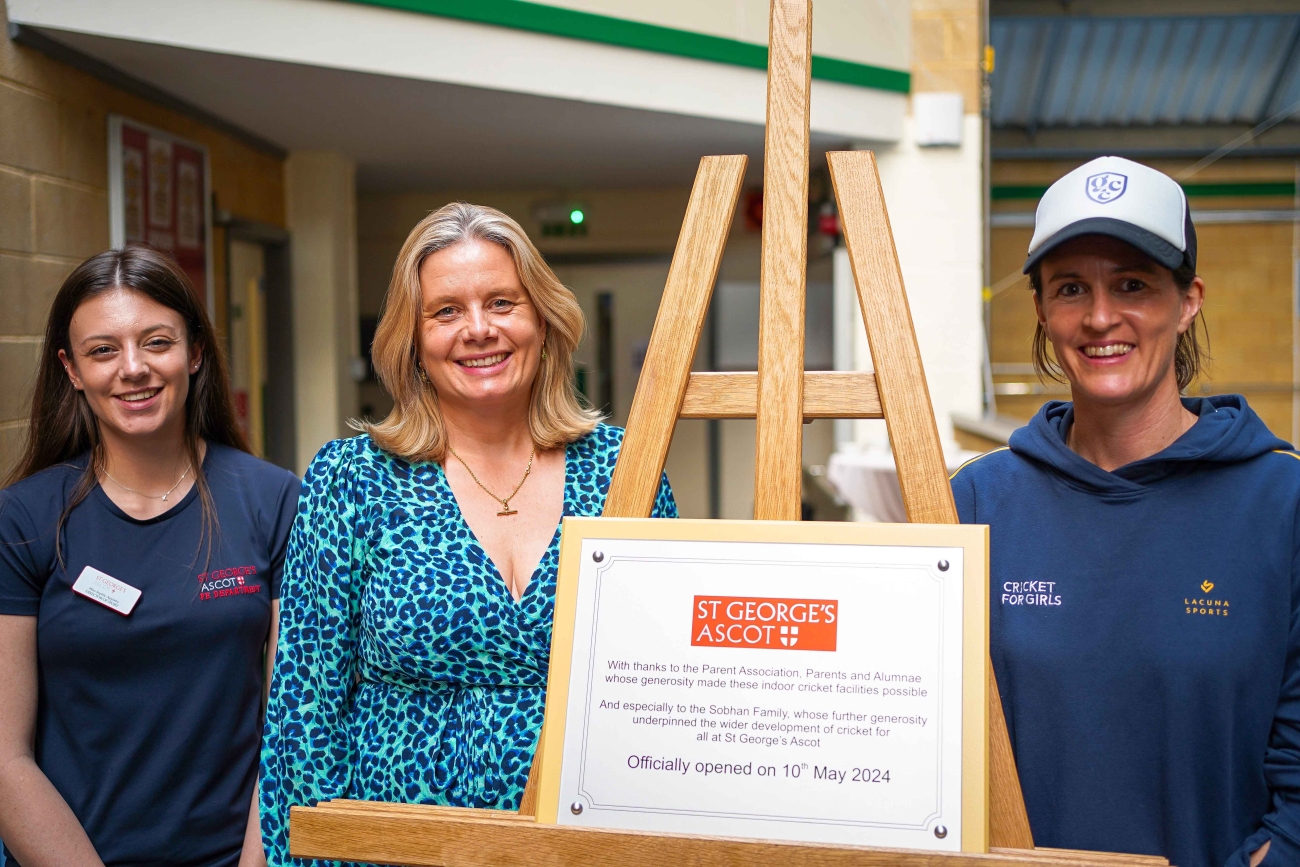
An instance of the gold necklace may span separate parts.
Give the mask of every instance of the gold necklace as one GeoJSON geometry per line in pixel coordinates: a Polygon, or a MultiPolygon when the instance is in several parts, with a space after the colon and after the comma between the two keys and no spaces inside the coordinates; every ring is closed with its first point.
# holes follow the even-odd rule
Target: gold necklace
{"type": "Polygon", "coordinates": [[[536,448],[534,444],[530,453],[530,457],[523,477],[508,497],[503,498],[490,491],[478,478],[472,469],[458,453],[448,444],[448,449],[463,465],[477,485],[493,499],[501,502],[503,508],[496,516],[507,516],[517,514],[517,510],[510,509],[509,500],[513,499],[529,476],[535,456],[536,448]]]}
{"type": "Polygon", "coordinates": [[[188,466],[171,488],[161,496],[147,494],[129,487],[119,481],[108,472],[105,465],[101,462],[100,470],[105,476],[111,480],[119,487],[129,492],[151,499],[158,499],[165,503],[168,499],[170,495],[182,482],[188,475],[192,468],[192,464],[188,466]]]}

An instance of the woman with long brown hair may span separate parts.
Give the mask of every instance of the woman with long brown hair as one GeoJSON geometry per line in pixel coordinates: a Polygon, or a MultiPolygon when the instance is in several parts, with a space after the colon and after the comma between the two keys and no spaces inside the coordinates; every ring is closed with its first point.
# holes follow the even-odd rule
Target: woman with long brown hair
{"type": "MultiPolygon", "coordinates": [[[[572,386],[572,355],[584,329],[581,309],[514,220],[492,208],[453,202],[416,224],[398,257],[374,344],[375,366],[396,407],[382,423],[362,425],[366,435],[326,444],[308,470],[285,567],[284,607],[263,752],[261,791],[267,855],[272,864],[288,863],[289,807],[340,797],[504,809],[518,808],[543,716],[562,516],[600,515],[623,435],[580,404],[572,386]]],[[[658,518],[677,516],[665,478],[653,511],[658,518]]]]}
{"type": "Polygon", "coordinates": [[[300,486],[292,474],[250,456],[232,411],[224,362],[206,311],[186,277],[170,259],[143,246],[93,255],[71,273],[53,300],[33,395],[26,452],[0,492],[0,834],[10,858],[26,867],[123,864],[264,865],[254,793],[266,643],[274,647],[279,577],[300,486]]]}

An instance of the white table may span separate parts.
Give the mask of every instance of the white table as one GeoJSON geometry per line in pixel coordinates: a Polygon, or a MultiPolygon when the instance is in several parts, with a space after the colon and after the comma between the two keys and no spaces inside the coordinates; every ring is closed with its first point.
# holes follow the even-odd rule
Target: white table
{"type": "MultiPolygon", "coordinates": [[[[862,451],[839,451],[831,456],[827,469],[827,479],[842,499],[854,507],[860,520],[897,523],[907,522],[907,518],[897,477],[895,462],[891,452],[881,449],[871,449],[862,451]]],[[[945,450],[945,462],[950,473],[954,471],[963,463],[982,452],[963,450],[954,446],[945,450]]]]}

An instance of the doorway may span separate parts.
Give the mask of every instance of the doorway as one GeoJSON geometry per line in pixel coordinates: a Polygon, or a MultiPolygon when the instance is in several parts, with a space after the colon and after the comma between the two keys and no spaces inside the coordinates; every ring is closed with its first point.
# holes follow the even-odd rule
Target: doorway
{"type": "Polygon", "coordinates": [[[230,217],[219,224],[225,233],[227,340],[232,394],[237,420],[245,434],[253,453],[281,467],[295,469],[295,425],[293,392],[292,305],[290,294],[288,232],[279,227],[230,217]]]}

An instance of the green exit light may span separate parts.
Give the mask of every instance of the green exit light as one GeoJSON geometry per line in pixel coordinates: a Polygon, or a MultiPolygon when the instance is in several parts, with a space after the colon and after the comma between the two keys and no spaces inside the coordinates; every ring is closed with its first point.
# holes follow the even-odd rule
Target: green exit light
{"type": "Polygon", "coordinates": [[[573,209],[568,216],[570,220],[575,226],[583,223],[585,219],[585,213],[580,209],[573,209]]]}

